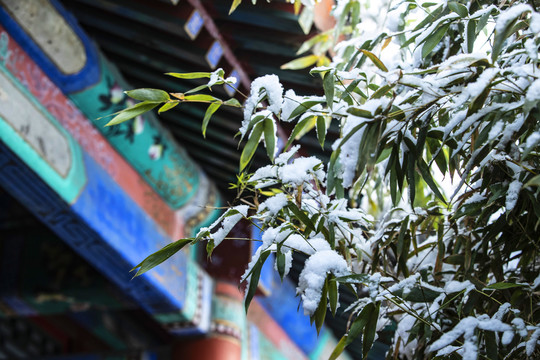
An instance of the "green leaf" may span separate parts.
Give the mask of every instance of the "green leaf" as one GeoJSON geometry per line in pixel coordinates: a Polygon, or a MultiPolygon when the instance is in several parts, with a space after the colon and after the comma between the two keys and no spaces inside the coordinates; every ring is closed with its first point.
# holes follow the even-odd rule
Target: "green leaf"
{"type": "Polygon", "coordinates": [[[427,38],[423,45],[422,50],[422,58],[425,59],[440,42],[445,35],[447,35],[448,29],[450,25],[446,24],[439,27],[434,33],[427,37],[427,38]]]}
{"type": "Polygon", "coordinates": [[[284,148],[284,149],[288,149],[289,147],[299,134],[309,125],[312,120],[316,118],[316,116],[309,116],[299,121],[293,130],[284,148]]]}
{"type": "Polygon", "coordinates": [[[221,105],[221,103],[215,102],[210,104],[205,113],[202,124],[202,131],[203,137],[206,137],[206,129],[212,115],[218,110],[221,105]]]}
{"type": "Polygon", "coordinates": [[[240,159],[240,171],[243,171],[255,153],[262,135],[263,131],[263,122],[260,122],[255,125],[243,150],[240,159]]]}
{"type": "Polygon", "coordinates": [[[284,253],[280,251],[279,250],[276,254],[276,265],[278,272],[279,275],[281,279],[281,281],[283,281],[285,274],[285,272],[286,258],[284,253]]]}
{"type": "Polygon", "coordinates": [[[158,113],[166,112],[167,111],[175,107],[179,104],[179,101],[177,100],[172,100],[165,103],[165,104],[158,109],[158,113]]]}
{"type": "Polygon", "coordinates": [[[334,96],[335,85],[334,80],[334,74],[331,70],[324,75],[323,84],[324,91],[326,98],[327,105],[331,110],[333,106],[334,96]]]}
{"type": "Polygon", "coordinates": [[[264,119],[264,136],[265,144],[267,152],[269,158],[273,163],[276,147],[276,126],[273,120],[268,117],[264,119]]]}
{"type": "Polygon", "coordinates": [[[119,124],[136,117],[155,108],[159,103],[152,102],[148,102],[144,101],[136,104],[119,112],[113,119],[108,122],[105,126],[110,126],[119,124]]]}
{"type": "Polygon", "coordinates": [[[416,179],[415,172],[415,164],[414,157],[411,156],[411,157],[408,162],[407,171],[407,181],[408,183],[409,191],[410,205],[414,207],[416,179]]]}
{"type": "Polygon", "coordinates": [[[347,112],[355,116],[371,119],[374,117],[372,113],[370,111],[363,109],[362,109],[355,107],[349,107],[347,110],[347,112]]]}
{"type": "Polygon", "coordinates": [[[341,283],[358,284],[368,284],[370,280],[370,276],[367,274],[353,274],[349,275],[343,276],[336,278],[336,281],[341,283]]]}
{"type": "Polygon", "coordinates": [[[484,331],[485,346],[487,358],[490,360],[495,360],[499,359],[499,352],[498,345],[496,339],[495,332],[491,331],[484,331]]]}
{"type": "Polygon", "coordinates": [[[216,101],[221,103],[221,100],[213,96],[204,94],[199,94],[195,95],[190,95],[184,96],[183,100],[185,101],[198,102],[216,102],[216,101]]]}
{"type": "Polygon", "coordinates": [[[329,282],[325,281],[322,291],[320,301],[317,308],[312,316],[313,320],[314,319],[317,332],[317,334],[319,334],[323,324],[324,324],[324,321],[326,314],[328,302],[327,298],[328,290],[328,283],[329,282]]]}
{"type": "Polygon", "coordinates": [[[491,284],[485,287],[485,289],[501,290],[506,289],[519,287],[523,287],[525,286],[524,284],[520,284],[503,282],[499,282],[497,283],[491,284]]]}
{"type": "Polygon", "coordinates": [[[417,161],[418,168],[424,180],[437,197],[438,198],[446,204],[446,201],[439,189],[433,178],[429,169],[423,158],[419,158],[417,161]]]}
{"type": "Polygon", "coordinates": [[[328,285],[328,291],[329,303],[331,311],[333,316],[335,316],[337,310],[338,294],[338,283],[335,279],[335,277],[331,274],[330,274],[327,279],[328,285]]]}
{"type": "Polygon", "coordinates": [[[125,91],[126,95],[136,100],[143,101],[152,102],[156,102],[160,103],[162,102],[166,102],[170,100],[169,94],[165,91],[157,89],[146,88],[137,89],[133,90],[125,91]]]}
{"type": "Polygon", "coordinates": [[[212,254],[215,248],[215,244],[213,239],[209,239],[207,242],[206,248],[207,256],[208,260],[211,259],[212,254]]]}
{"type": "Polygon", "coordinates": [[[229,14],[230,16],[241,3],[242,0],[233,0],[233,2],[231,6],[229,12],[229,14]]]}
{"type": "Polygon", "coordinates": [[[364,333],[362,341],[363,353],[363,359],[366,359],[375,339],[376,332],[380,306],[378,303],[374,308],[374,310],[370,312],[368,321],[365,326],[364,333]]]}
{"type": "Polygon", "coordinates": [[[168,73],[164,74],[166,75],[182,79],[193,79],[206,78],[210,78],[211,74],[211,72],[194,72],[190,73],[168,73]]]}
{"type": "Polygon", "coordinates": [[[316,125],[317,137],[319,141],[320,146],[324,151],[324,145],[326,134],[327,129],[326,126],[326,121],[324,117],[322,116],[318,116],[317,119],[316,125]]]}
{"type": "Polygon", "coordinates": [[[536,175],[525,184],[524,187],[539,186],[540,186],[540,175],[536,175]]]}
{"type": "Polygon", "coordinates": [[[185,92],[184,94],[188,94],[197,92],[204,89],[208,88],[208,85],[206,84],[202,85],[201,85],[194,88],[185,92]]]}
{"type": "Polygon", "coordinates": [[[474,49],[474,43],[475,41],[477,36],[476,31],[476,21],[474,20],[469,20],[467,24],[467,51],[468,53],[472,53],[474,49]]]}
{"type": "Polygon", "coordinates": [[[314,18],[314,11],[312,7],[308,6],[304,6],[304,7],[298,19],[298,22],[304,33],[304,34],[308,35],[311,30],[314,18]]]}
{"type": "Polygon", "coordinates": [[[457,2],[453,1],[451,2],[449,2],[448,5],[449,9],[453,11],[459,15],[460,17],[464,18],[468,16],[468,10],[466,6],[457,2]]]}
{"type": "Polygon", "coordinates": [[[302,210],[298,208],[296,204],[290,201],[289,202],[288,207],[299,220],[305,225],[307,231],[309,229],[310,232],[315,230],[315,226],[309,217],[302,210]]]}
{"type": "Polygon", "coordinates": [[[384,64],[376,55],[369,51],[364,49],[360,49],[361,52],[365,55],[373,62],[376,67],[385,72],[388,72],[388,70],[386,66],[384,64]]]}
{"type": "Polygon", "coordinates": [[[223,102],[223,105],[231,106],[233,107],[237,107],[241,108],[242,106],[242,104],[236,99],[234,97],[223,102]]]}
{"type": "Polygon", "coordinates": [[[317,55],[310,55],[302,57],[301,57],[286,63],[280,66],[280,69],[285,70],[295,70],[302,69],[306,68],[315,64],[319,58],[317,55]]]}
{"type": "Polygon", "coordinates": [[[305,112],[314,106],[321,103],[320,101],[312,100],[308,101],[306,101],[301,103],[298,107],[295,108],[289,117],[289,119],[293,119],[297,116],[305,112]]]}
{"type": "Polygon", "coordinates": [[[371,95],[371,99],[378,99],[382,97],[388,93],[391,90],[393,86],[389,85],[385,85],[383,86],[382,86],[378,89],[371,95]]]}
{"type": "Polygon", "coordinates": [[[525,10],[520,13],[512,13],[514,19],[505,19],[504,26],[496,27],[495,35],[494,37],[492,51],[492,61],[494,64],[502,50],[505,41],[509,38],[511,34],[515,31],[514,26],[518,20],[524,12],[529,10],[525,10]]]}
{"type": "Polygon", "coordinates": [[[165,261],[180,250],[185,246],[195,240],[192,238],[187,238],[185,239],[181,239],[167,245],[161,249],[145,258],[145,259],[131,270],[132,271],[138,268],[139,269],[136,273],[134,277],[139,276],[165,261]]]}
{"type": "Polygon", "coordinates": [[[250,304],[256,292],[258,285],[262,268],[266,260],[272,251],[267,250],[262,252],[257,260],[250,273],[250,277],[249,286],[245,299],[245,312],[247,313],[250,304]]]}
{"type": "Polygon", "coordinates": [[[340,340],[338,344],[330,356],[328,360],[336,360],[339,356],[344,350],[346,346],[353,342],[362,332],[362,331],[370,319],[370,315],[375,307],[374,303],[370,303],[365,306],[357,317],[356,317],[348,331],[340,340]]]}
{"type": "Polygon", "coordinates": [[[296,54],[299,55],[307,51],[312,48],[315,44],[324,42],[328,40],[329,36],[327,32],[326,32],[315,35],[303,43],[298,50],[296,54]]]}

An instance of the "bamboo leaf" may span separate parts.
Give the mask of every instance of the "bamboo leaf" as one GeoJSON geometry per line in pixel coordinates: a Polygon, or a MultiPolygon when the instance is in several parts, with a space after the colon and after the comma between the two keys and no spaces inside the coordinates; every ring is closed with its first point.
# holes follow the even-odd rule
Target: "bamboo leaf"
{"type": "Polygon", "coordinates": [[[313,65],[318,61],[319,57],[320,56],[314,55],[310,55],[295,59],[280,66],[280,69],[285,70],[294,70],[303,69],[313,65]]]}
{"type": "Polygon", "coordinates": [[[196,95],[187,95],[183,97],[183,100],[188,102],[192,101],[193,102],[216,102],[216,101],[221,103],[221,100],[213,96],[204,94],[198,94],[196,95]]]}
{"type": "Polygon", "coordinates": [[[302,210],[298,208],[296,204],[290,201],[289,202],[288,207],[299,220],[305,225],[307,231],[309,229],[310,232],[315,230],[315,226],[311,220],[302,210]]]}
{"type": "Polygon", "coordinates": [[[179,104],[179,101],[177,100],[172,100],[168,102],[167,102],[162,106],[158,109],[158,113],[166,112],[167,111],[175,107],[179,104]]]}
{"type": "Polygon", "coordinates": [[[491,284],[485,287],[486,289],[501,290],[519,287],[523,287],[526,285],[522,284],[512,283],[503,282],[499,282],[497,283],[491,284]]]}
{"type": "Polygon", "coordinates": [[[232,3],[228,14],[231,15],[241,3],[243,1],[241,0],[233,0],[233,3],[232,3]]]}
{"type": "Polygon", "coordinates": [[[167,245],[161,249],[145,258],[145,259],[131,270],[139,269],[136,273],[134,277],[139,276],[150,270],[163,262],[168,259],[188,244],[195,240],[192,238],[188,238],[184,239],[181,239],[172,243],[167,245]]]}
{"type": "Polygon", "coordinates": [[[324,91],[326,98],[327,105],[331,110],[333,106],[334,96],[335,87],[334,78],[334,74],[331,70],[324,75],[323,84],[324,91]]]}
{"type": "Polygon", "coordinates": [[[208,88],[208,85],[206,84],[202,85],[201,85],[189,90],[184,93],[184,94],[188,94],[197,92],[204,89],[208,88]]]}
{"type": "Polygon", "coordinates": [[[341,283],[358,284],[365,284],[369,283],[370,276],[367,274],[353,274],[349,275],[343,276],[336,278],[336,281],[341,283]]]}
{"type": "Polygon", "coordinates": [[[418,168],[424,180],[433,192],[437,197],[438,198],[446,204],[446,201],[444,197],[440,191],[431,174],[427,165],[423,159],[424,158],[419,158],[417,161],[418,168]]]}
{"type": "Polygon", "coordinates": [[[468,10],[466,6],[455,1],[451,1],[453,2],[449,2],[448,5],[449,9],[456,13],[461,17],[464,18],[468,16],[468,10]]]}
{"type": "Polygon", "coordinates": [[[317,119],[316,125],[317,137],[319,141],[319,143],[322,149],[324,149],[324,144],[327,130],[326,125],[326,121],[324,117],[322,116],[318,116],[317,119]]]}
{"type": "Polygon", "coordinates": [[[296,107],[291,114],[290,113],[289,119],[293,119],[297,116],[304,113],[311,108],[316,105],[321,103],[320,101],[310,100],[311,101],[307,101],[303,102],[296,107]]]}
{"type": "Polygon", "coordinates": [[[268,117],[264,119],[264,136],[265,144],[267,152],[269,158],[273,163],[276,147],[276,126],[273,120],[268,117]]]}
{"type": "Polygon", "coordinates": [[[256,292],[258,285],[262,268],[266,260],[272,251],[267,250],[262,252],[256,262],[251,271],[249,285],[245,299],[245,312],[247,313],[250,304],[256,292]]]}
{"type": "Polygon", "coordinates": [[[306,128],[308,128],[308,132],[310,130],[309,126],[313,121],[317,117],[315,116],[309,116],[299,121],[293,130],[284,148],[284,149],[288,149],[289,147],[292,143],[301,133],[305,133],[306,128]]]}
{"type": "Polygon", "coordinates": [[[338,283],[335,279],[335,278],[331,273],[327,279],[328,283],[328,293],[330,309],[332,313],[333,316],[335,316],[337,310],[338,294],[338,283]]]}
{"type": "Polygon", "coordinates": [[[169,94],[165,91],[157,89],[146,88],[137,89],[133,90],[125,91],[126,95],[136,100],[143,101],[152,102],[156,102],[160,103],[162,102],[166,102],[170,100],[169,94]]]}
{"type": "Polygon", "coordinates": [[[477,36],[476,31],[476,21],[474,20],[469,20],[467,24],[467,49],[468,53],[469,53],[473,52],[474,48],[474,43],[476,39],[477,36]]]}
{"type": "Polygon", "coordinates": [[[427,38],[423,45],[422,50],[422,58],[425,59],[433,50],[440,42],[445,35],[447,35],[448,29],[450,25],[446,24],[441,26],[432,34],[427,38]]]}
{"type": "Polygon", "coordinates": [[[262,135],[263,131],[263,122],[260,122],[255,125],[247,142],[242,152],[240,159],[240,171],[243,171],[255,153],[262,135]]]}
{"type": "Polygon", "coordinates": [[[182,79],[193,79],[206,78],[210,78],[211,74],[211,72],[193,72],[189,73],[168,73],[164,74],[166,75],[182,79]]]}
{"type": "Polygon", "coordinates": [[[276,267],[281,280],[282,281],[284,280],[285,274],[286,258],[284,253],[280,251],[279,250],[276,254],[276,267]]]}
{"type": "Polygon", "coordinates": [[[205,113],[202,124],[202,131],[203,137],[206,137],[206,129],[212,115],[218,110],[221,105],[221,103],[215,102],[210,104],[205,113]]]}
{"type": "Polygon", "coordinates": [[[369,319],[365,326],[364,331],[362,342],[363,352],[363,359],[366,359],[375,339],[377,324],[379,313],[380,303],[373,307],[375,308],[369,314],[369,319]]]}
{"type": "Polygon", "coordinates": [[[384,64],[376,55],[369,51],[364,49],[360,49],[361,52],[365,55],[373,62],[376,67],[385,72],[388,72],[388,70],[386,66],[384,64]]]}
{"type": "Polygon", "coordinates": [[[349,107],[347,110],[347,112],[355,116],[371,119],[374,117],[372,113],[370,111],[363,109],[362,109],[355,107],[349,107]]]}
{"type": "Polygon", "coordinates": [[[373,303],[369,303],[364,307],[360,313],[355,319],[348,331],[340,340],[338,344],[330,356],[328,360],[336,360],[339,356],[349,344],[353,342],[362,332],[362,331],[370,319],[370,314],[375,307],[373,303]]]}
{"type": "Polygon", "coordinates": [[[317,308],[312,316],[315,322],[316,330],[317,330],[317,334],[319,334],[323,324],[324,324],[324,321],[326,314],[328,302],[327,298],[328,290],[328,283],[329,282],[325,281],[322,291],[320,301],[317,308]]]}
{"type": "Polygon", "coordinates": [[[119,124],[129,120],[151,110],[156,107],[159,103],[152,102],[148,102],[144,101],[136,104],[119,112],[113,119],[108,122],[105,126],[111,126],[119,124]]]}
{"type": "Polygon", "coordinates": [[[237,107],[241,108],[242,106],[242,104],[236,99],[234,97],[223,102],[223,105],[231,106],[233,107],[237,107]]]}

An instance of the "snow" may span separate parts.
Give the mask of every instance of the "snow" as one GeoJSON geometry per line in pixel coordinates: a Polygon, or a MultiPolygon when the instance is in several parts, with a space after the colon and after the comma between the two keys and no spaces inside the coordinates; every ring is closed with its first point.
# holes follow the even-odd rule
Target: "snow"
{"type": "Polygon", "coordinates": [[[452,280],[445,285],[444,290],[445,292],[450,294],[460,292],[466,290],[466,294],[475,288],[473,284],[468,280],[464,282],[460,282],[458,281],[452,280]]]}
{"type": "Polygon", "coordinates": [[[291,163],[278,168],[278,178],[285,183],[299,186],[303,183],[312,181],[314,177],[322,181],[325,179],[325,174],[322,168],[322,164],[321,160],[314,156],[309,157],[301,157],[296,159],[291,163]],[[314,170],[317,166],[320,169],[314,170]]]}
{"type": "Polygon", "coordinates": [[[532,356],[536,347],[538,343],[538,339],[540,338],[540,329],[536,329],[529,339],[526,343],[526,352],[527,356],[532,356]]]}
{"type": "Polygon", "coordinates": [[[540,100],[540,79],[537,79],[530,85],[527,91],[526,96],[526,100],[530,102],[536,102],[540,100]]]}
{"type": "Polygon", "coordinates": [[[478,78],[476,82],[468,84],[464,91],[471,98],[475,98],[481,94],[491,83],[498,74],[500,70],[496,68],[486,68],[478,78]]]}
{"type": "Polygon", "coordinates": [[[498,137],[501,133],[504,127],[504,121],[500,120],[495,124],[493,126],[490,130],[488,136],[489,140],[491,141],[498,137]]]}
{"type": "Polygon", "coordinates": [[[486,197],[483,195],[479,193],[474,193],[473,195],[468,198],[467,199],[463,204],[463,205],[467,205],[480,202],[486,200],[486,197]]]}
{"type": "Polygon", "coordinates": [[[538,275],[535,279],[533,283],[533,289],[536,289],[539,285],[540,287],[540,275],[538,275]]]}
{"type": "Polygon", "coordinates": [[[499,320],[486,318],[478,318],[469,316],[463,319],[452,329],[446,332],[428,348],[428,352],[433,352],[449,346],[462,336],[464,340],[463,351],[463,360],[476,360],[478,355],[477,338],[475,334],[476,329],[500,332],[512,331],[512,327],[499,320]]]}
{"type": "Polygon", "coordinates": [[[531,148],[537,145],[540,141],[540,132],[536,131],[530,135],[529,136],[526,141],[525,147],[527,148],[531,148]]]}
{"type": "Polygon", "coordinates": [[[514,6],[513,6],[502,12],[500,14],[497,19],[495,29],[496,33],[502,33],[508,24],[525,12],[532,12],[531,6],[526,4],[519,4],[514,6]]]}
{"type": "Polygon", "coordinates": [[[251,85],[251,89],[249,98],[246,101],[244,105],[244,119],[240,131],[244,136],[250,122],[254,111],[266,95],[269,105],[267,109],[277,115],[279,114],[283,100],[283,88],[276,75],[265,75],[254,80],[251,85]]]}
{"type": "Polygon", "coordinates": [[[269,198],[259,205],[259,212],[263,212],[265,209],[273,216],[277,214],[281,209],[287,205],[288,201],[287,195],[283,193],[279,193],[269,198]]]}
{"type": "Polygon", "coordinates": [[[336,277],[348,275],[350,272],[347,263],[344,258],[333,250],[323,250],[315,253],[308,258],[302,271],[299,278],[299,283],[297,291],[301,296],[303,303],[304,313],[308,315],[313,315],[321,299],[321,292],[324,285],[327,274],[330,273],[334,274],[336,277]]]}
{"type": "Polygon", "coordinates": [[[221,226],[212,234],[211,232],[208,237],[212,239],[215,246],[218,246],[224,239],[232,229],[242,218],[246,217],[249,209],[248,205],[238,205],[240,206],[233,207],[229,209],[212,224],[208,227],[204,227],[199,230],[197,237],[205,232],[209,232],[216,227],[221,223],[221,226]]]}
{"type": "Polygon", "coordinates": [[[539,34],[540,32],[540,14],[535,12],[533,12],[531,16],[530,23],[530,30],[531,30],[533,34],[539,34]]]}
{"type": "Polygon", "coordinates": [[[296,95],[293,89],[289,89],[285,94],[282,106],[281,119],[282,121],[287,122],[293,121],[290,116],[295,109],[300,106],[303,101],[302,97],[296,95]]]}
{"type": "Polygon", "coordinates": [[[507,192],[505,205],[507,213],[508,212],[512,211],[512,210],[517,202],[519,194],[520,191],[523,184],[519,180],[515,180],[510,183],[507,192]]]}
{"type": "Polygon", "coordinates": [[[222,80],[222,75],[224,71],[222,68],[220,68],[210,74],[210,78],[208,83],[208,87],[210,87],[214,85],[219,81],[222,80]]]}

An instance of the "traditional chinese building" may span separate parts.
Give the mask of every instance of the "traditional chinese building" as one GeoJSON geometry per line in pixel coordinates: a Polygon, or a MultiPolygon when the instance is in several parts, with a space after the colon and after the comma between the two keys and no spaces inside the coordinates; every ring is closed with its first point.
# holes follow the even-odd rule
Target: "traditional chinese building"
{"type": "MultiPolygon", "coordinates": [[[[251,79],[267,73],[278,73],[287,86],[301,93],[316,92],[317,79],[304,72],[286,72],[278,66],[294,58],[296,49],[306,37],[289,5],[281,2],[242,7],[228,17],[229,2],[126,0],[0,0],[0,359],[311,359],[326,359],[336,343],[330,330],[323,329],[319,336],[299,308],[292,281],[281,282],[269,267],[263,272],[258,295],[246,316],[238,281],[253,250],[251,241],[231,241],[221,245],[208,263],[201,249],[192,248],[177,254],[153,270],[133,279],[130,270],[148,255],[179,238],[190,237],[220,216],[219,207],[229,202],[228,182],[234,182],[239,156],[234,138],[241,116],[229,110],[218,112],[209,127],[205,142],[199,128],[205,108],[190,105],[158,116],[148,114],[117,126],[105,127],[105,118],[133,103],[122,91],[138,87],[153,87],[181,93],[200,84],[164,76],[165,72],[211,71],[220,67],[238,79],[239,90],[247,93],[251,79]]],[[[258,236],[247,226],[236,230],[236,237],[258,236]]],[[[219,96],[238,96],[233,89],[214,89],[219,96]]],[[[304,146],[319,147],[306,138],[304,146]]],[[[338,326],[345,327],[344,317],[338,326]]]]}

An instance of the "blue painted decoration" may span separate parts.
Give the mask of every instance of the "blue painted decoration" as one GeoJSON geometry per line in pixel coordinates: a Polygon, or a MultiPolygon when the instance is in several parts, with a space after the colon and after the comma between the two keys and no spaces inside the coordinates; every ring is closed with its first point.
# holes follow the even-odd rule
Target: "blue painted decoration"
{"type": "Polygon", "coordinates": [[[218,40],[215,40],[209,49],[205,57],[208,64],[209,64],[212,69],[216,68],[223,55],[223,49],[221,45],[218,40]]]}
{"type": "Polygon", "coordinates": [[[195,40],[198,35],[200,32],[204,24],[204,20],[199,12],[195,9],[192,13],[189,18],[185,24],[184,28],[186,32],[192,40],[195,40]]]}

